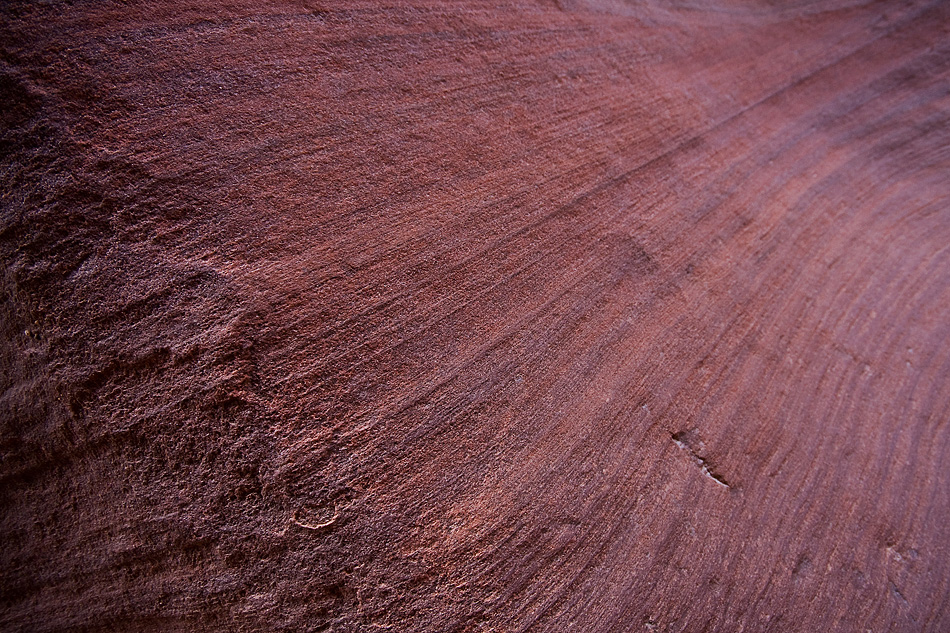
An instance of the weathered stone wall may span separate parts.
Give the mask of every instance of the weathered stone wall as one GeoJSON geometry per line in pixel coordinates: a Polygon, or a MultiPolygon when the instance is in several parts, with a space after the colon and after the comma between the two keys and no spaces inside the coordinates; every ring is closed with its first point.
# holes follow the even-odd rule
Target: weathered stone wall
{"type": "Polygon", "coordinates": [[[7,631],[947,631],[950,621],[950,6],[940,2],[565,1],[539,2],[89,2],[5,3],[0,26],[0,261],[0,629],[7,631]]]}

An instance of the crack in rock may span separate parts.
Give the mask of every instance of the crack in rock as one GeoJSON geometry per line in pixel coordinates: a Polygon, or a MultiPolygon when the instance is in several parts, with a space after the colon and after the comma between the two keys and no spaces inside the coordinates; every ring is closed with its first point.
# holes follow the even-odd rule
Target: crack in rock
{"type": "Polygon", "coordinates": [[[727,489],[732,489],[732,487],[724,477],[719,473],[715,471],[707,459],[701,455],[704,445],[695,429],[671,434],[671,438],[676,445],[690,456],[691,460],[701,468],[703,474],[721,486],[727,489]]]}

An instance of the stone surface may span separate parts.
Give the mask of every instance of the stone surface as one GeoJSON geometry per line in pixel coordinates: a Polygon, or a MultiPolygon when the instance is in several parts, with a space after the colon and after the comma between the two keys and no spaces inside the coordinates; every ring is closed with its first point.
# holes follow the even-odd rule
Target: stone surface
{"type": "Polygon", "coordinates": [[[5,631],[947,631],[950,620],[950,8],[946,3],[562,0],[549,2],[89,2],[5,3],[0,27],[2,315],[0,319],[0,627],[5,631]]]}

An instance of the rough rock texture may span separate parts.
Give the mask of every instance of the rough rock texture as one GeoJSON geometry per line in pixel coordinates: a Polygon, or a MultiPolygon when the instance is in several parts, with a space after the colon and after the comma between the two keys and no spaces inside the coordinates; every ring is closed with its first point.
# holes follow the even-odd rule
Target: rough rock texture
{"type": "Polygon", "coordinates": [[[948,631],[950,623],[950,4],[940,2],[685,0],[508,2],[77,2],[5,3],[0,24],[2,301],[0,305],[0,627],[4,631],[948,631]]]}

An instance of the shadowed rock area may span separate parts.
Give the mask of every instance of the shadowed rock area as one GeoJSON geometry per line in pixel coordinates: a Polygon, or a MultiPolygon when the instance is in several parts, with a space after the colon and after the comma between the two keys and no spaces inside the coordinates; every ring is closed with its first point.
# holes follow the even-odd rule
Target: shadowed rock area
{"type": "Polygon", "coordinates": [[[331,631],[335,632],[950,631],[950,5],[940,1],[572,0],[493,2],[92,1],[4,3],[0,20],[0,628],[4,631],[331,631]]]}

